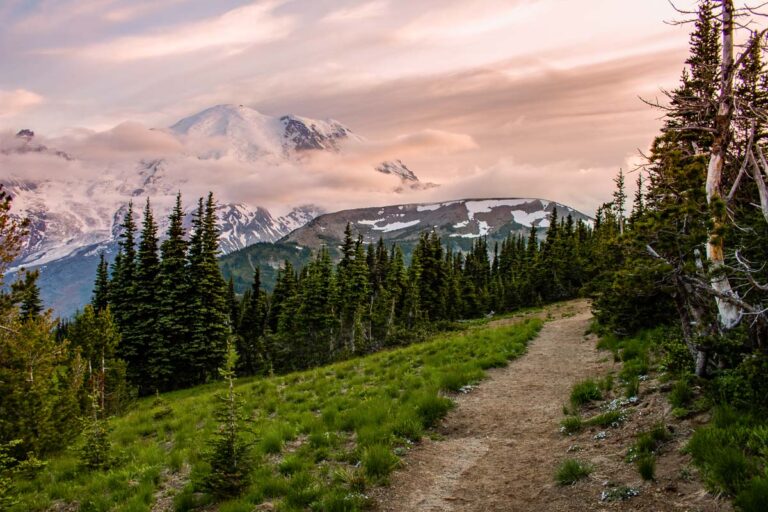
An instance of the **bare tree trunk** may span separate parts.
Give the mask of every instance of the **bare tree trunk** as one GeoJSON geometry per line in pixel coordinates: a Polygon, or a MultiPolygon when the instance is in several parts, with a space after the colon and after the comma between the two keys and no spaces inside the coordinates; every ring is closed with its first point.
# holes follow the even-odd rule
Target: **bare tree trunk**
{"type": "MultiPolygon", "coordinates": [[[[729,295],[734,294],[727,276],[717,273],[724,267],[724,244],[721,232],[724,225],[724,216],[723,209],[712,205],[722,200],[722,178],[725,159],[730,139],[730,131],[733,114],[734,51],[733,34],[733,21],[734,9],[732,0],[722,0],[722,45],[721,86],[718,102],[718,110],[715,119],[715,132],[714,139],[710,152],[710,158],[707,172],[706,187],[707,200],[713,211],[712,217],[713,223],[708,235],[707,254],[711,271],[715,273],[710,282],[713,289],[722,294],[729,295]]],[[[741,317],[741,312],[733,303],[716,298],[720,322],[724,328],[729,329],[737,325],[741,317]]]]}

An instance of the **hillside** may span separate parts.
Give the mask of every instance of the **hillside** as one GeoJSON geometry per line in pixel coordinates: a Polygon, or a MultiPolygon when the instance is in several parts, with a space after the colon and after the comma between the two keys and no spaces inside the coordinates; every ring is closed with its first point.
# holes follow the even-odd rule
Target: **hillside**
{"type": "Polygon", "coordinates": [[[519,198],[502,198],[498,199],[463,199],[438,203],[397,205],[346,210],[318,216],[304,226],[283,237],[280,242],[294,244],[315,249],[324,244],[333,249],[341,243],[346,225],[350,222],[354,231],[363,235],[365,241],[369,243],[377,241],[380,237],[389,243],[409,244],[415,242],[421,232],[434,229],[449,245],[464,249],[470,247],[474,239],[485,236],[491,241],[501,241],[511,234],[527,234],[532,226],[539,228],[539,235],[543,236],[549,224],[548,218],[556,208],[560,218],[571,215],[574,221],[592,222],[590,217],[565,205],[547,200],[519,198]]]}
{"type": "MultiPolygon", "coordinates": [[[[260,503],[270,511],[279,502],[281,510],[361,510],[368,505],[367,490],[387,481],[388,474],[399,464],[399,458],[449,411],[457,391],[484,378],[486,369],[505,365],[507,360],[523,355],[526,345],[541,328],[542,321],[529,318],[505,326],[477,327],[477,321],[465,332],[438,335],[430,341],[308,371],[278,377],[241,379],[237,385],[258,455],[251,474],[252,484],[243,498],[221,505],[220,510],[251,510],[260,503]]],[[[221,383],[165,394],[160,402],[150,398],[140,401],[129,413],[111,420],[111,440],[115,456],[114,463],[104,472],[79,469],[76,449],[53,458],[34,481],[21,483],[22,501],[13,511],[41,511],[55,507],[84,507],[93,511],[148,511],[180,509],[206,504],[206,496],[199,494],[200,476],[207,469],[202,457],[215,424],[212,413],[216,402],[215,394],[224,388],[221,383]]]]}

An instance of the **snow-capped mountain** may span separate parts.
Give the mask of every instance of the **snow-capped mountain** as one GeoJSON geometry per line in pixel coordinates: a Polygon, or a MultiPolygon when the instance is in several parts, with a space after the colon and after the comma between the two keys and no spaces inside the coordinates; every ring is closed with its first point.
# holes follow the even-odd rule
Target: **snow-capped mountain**
{"type": "Polygon", "coordinates": [[[389,242],[407,243],[415,241],[423,231],[434,229],[445,241],[462,248],[476,238],[485,236],[492,240],[502,240],[510,234],[528,233],[532,226],[536,227],[540,236],[545,234],[552,211],[557,209],[559,219],[571,215],[574,222],[581,221],[591,225],[592,218],[568,206],[542,199],[520,198],[498,199],[468,199],[426,204],[412,204],[347,210],[318,216],[312,221],[281,239],[281,243],[293,243],[304,247],[317,248],[324,244],[331,246],[342,241],[347,223],[369,243],[377,241],[380,237],[389,242]]]}
{"type": "Polygon", "coordinates": [[[207,140],[212,142],[214,147],[202,151],[197,156],[203,159],[216,159],[231,157],[242,162],[274,162],[298,156],[305,151],[317,150],[338,152],[344,140],[358,138],[351,130],[335,120],[316,120],[293,115],[274,117],[263,114],[254,109],[240,105],[218,105],[181,120],[169,128],[174,134],[194,140],[207,140]]]}
{"type": "MultiPolygon", "coordinates": [[[[40,268],[43,300],[64,315],[82,304],[90,291],[94,261],[102,251],[113,257],[121,223],[130,200],[139,223],[146,198],[150,198],[161,238],[166,230],[167,215],[178,193],[210,173],[211,184],[218,183],[218,170],[235,168],[239,174],[227,176],[232,189],[232,180],[257,176],[266,169],[299,168],[309,152],[343,153],[345,143],[365,140],[337,121],[312,119],[294,115],[268,116],[246,106],[217,105],[185,118],[168,127],[154,130],[172,143],[173,149],[150,158],[135,157],[129,152],[110,159],[85,153],[87,144],[73,144],[70,137],[65,151],[55,147],[60,139],[42,139],[29,129],[0,136],[0,181],[14,199],[12,214],[29,219],[29,236],[21,254],[13,264],[14,268],[40,268]],[[198,172],[198,178],[190,178],[191,171],[198,172]],[[66,284],[60,280],[68,275],[66,284]]],[[[277,241],[323,212],[316,206],[297,204],[283,216],[275,216],[261,205],[217,196],[222,253],[226,254],[255,243],[277,241]]],[[[431,186],[423,183],[399,160],[368,171],[393,174],[393,190],[431,186]]],[[[195,197],[184,195],[185,223],[190,227],[195,197]]],[[[110,144],[108,134],[95,142],[110,144]]],[[[246,189],[237,191],[240,198],[247,194],[247,184],[246,189]]]]}

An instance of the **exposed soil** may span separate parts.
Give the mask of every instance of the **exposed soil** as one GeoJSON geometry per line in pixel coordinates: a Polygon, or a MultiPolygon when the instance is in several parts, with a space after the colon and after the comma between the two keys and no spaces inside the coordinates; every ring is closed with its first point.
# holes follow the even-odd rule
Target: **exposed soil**
{"type": "MultiPolygon", "coordinates": [[[[703,419],[675,422],[669,418],[669,408],[653,380],[643,383],[638,404],[628,407],[629,420],[617,428],[591,429],[574,436],[564,436],[558,429],[573,382],[589,377],[598,377],[619,369],[608,353],[597,352],[595,336],[585,335],[591,318],[588,301],[574,301],[549,308],[544,314],[554,319],[546,323],[538,337],[530,343],[527,353],[504,368],[491,371],[487,380],[467,394],[456,396],[457,407],[447,416],[439,430],[438,440],[424,440],[405,457],[405,465],[392,476],[390,486],[374,493],[378,510],[383,512],[492,511],[638,510],[645,511],[705,511],[730,510],[728,504],[706,493],[686,457],[679,452],[692,427],[703,419]],[[642,481],[633,465],[625,462],[625,456],[638,431],[647,428],[660,419],[673,426],[675,435],[659,456],[656,481],[648,483],[642,481]],[[558,486],[553,479],[557,466],[566,458],[575,458],[592,464],[594,471],[588,478],[570,486],[558,486]],[[600,501],[601,492],[622,485],[638,489],[640,494],[625,501],[600,501]],[[595,440],[597,430],[606,430],[606,439],[595,440]]],[[[496,325],[519,321],[514,319],[497,320],[496,325]]]]}

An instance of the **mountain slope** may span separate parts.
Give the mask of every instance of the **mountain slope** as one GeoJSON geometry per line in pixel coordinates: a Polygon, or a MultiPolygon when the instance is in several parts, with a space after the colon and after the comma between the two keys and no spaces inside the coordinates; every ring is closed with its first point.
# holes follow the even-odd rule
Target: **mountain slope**
{"type": "Polygon", "coordinates": [[[548,216],[556,208],[560,217],[571,215],[575,221],[581,220],[591,224],[590,217],[565,205],[543,199],[506,198],[502,199],[467,199],[428,204],[412,204],[348,210],[322,215],[284,237],[279,241],[315,249],[325,244],[332,248],[340,244],[347,223],[351,224],[354,231],[362,234],[366,242],[374,242],[380,237],[389,242],[414,243],[422,231],[434,229],[447,242],[459,247],[467,247],[475,237],[486,236],[491,240],[502,240],[509,234],[527,233],[532,226],[540,228],[539,235],[543,235],[549,224],[548,216]]]}

